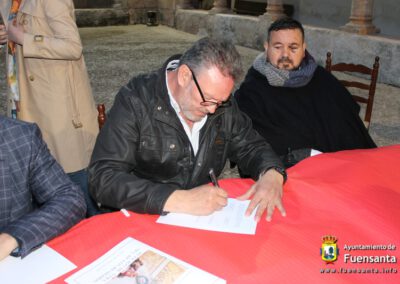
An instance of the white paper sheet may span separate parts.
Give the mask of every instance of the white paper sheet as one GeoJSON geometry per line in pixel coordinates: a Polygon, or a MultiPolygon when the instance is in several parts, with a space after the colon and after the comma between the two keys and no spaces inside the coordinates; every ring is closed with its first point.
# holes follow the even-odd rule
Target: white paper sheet
{"type": "Polygon", "coordinates": [[[311,149],[310,157],[311,156],[315,156],[321,154],[322,154],[322,152],[318,150],[315,149],[311,149]]]}
{"type": "Polygon", "coordinates": [[[77,267],[74,264],[57,252],[46,245],[45,245],[22,259],[10,256],[9,256],[0,262],[0,283],[17,283],[42,284],[51,281],[77,267]]]}
{"type": "Polygon", "coordinates": [[[192,284],[219,284],[226,283],[226,281],[158,250],[132,238],[128,237],[110,250],[105,254],[90,264],[66,279],[66,282],[70,284],[86,284],[90,283],[103,284],[132,283],[141,284],[141,283],[148,284],[154,283],[161,284],[181,284],[185,283],[192,284]]]}
{"type": "Polygon", "coordinates": [[[245,212],[250,202],[250,200],[241,201],[233,198],[228,198],[228,204],[221,211],[217,211],[208,216],[195,216],[187,214],[171,213],[165,216],[160,216],[156,222],[159,223],[180,226],[199,229],[214,231],[247,234],[255,234],[257,223],[254,219],[255,209],[252,215],[248,217],[245,216],[245,212]]]}

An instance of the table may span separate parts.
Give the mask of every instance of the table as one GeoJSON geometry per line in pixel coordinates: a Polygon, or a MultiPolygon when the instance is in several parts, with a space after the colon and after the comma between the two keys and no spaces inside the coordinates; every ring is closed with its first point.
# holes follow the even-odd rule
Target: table
{"type": "MultiPolygon", "coordinates": [[[[156,223],[158,216],[133,214],[126,218],[120,211],[93,217],[83,221],[71,229],[65,234],[49,242],[48,245],[66,257],[79,267],[75,270],[57,279],[52,283],[62,283],[65,278],[95,260],[128,236],[134,238],[224,279],[231,283],[400,283],[399,263],[345,263],[343,255],[360,256],[393,256],[399,259],[400,231],[400,144],[376,149],[345,151],[319,155],[302,161],[288,171],[289,178],[284,187],[284,204],[287,211],[287,217],[282,217],[276,210],[271,223],[266,222],[264,218],[258,225],[256,235],[243,235],[212,232],[165,225],[156,223]],[[327,265],[322,259],[320,253],[322,242],[321,238],[326,235],[336,236],[339,250],[338,261],[327,265]],[[386,246],[386,250],[361,250],[349,251],[344,248],[351,245],[377,245],[386,246]],[[351,269],[376,269],[380,272],[384,269],[393,273],[347,273],[351,269]],[[388,250],[389,245],[396,245],[395,250],[388,250]],[[328,272],[336,268],[336,273],[328,272]]],[[[245,191],[254,181],[247,179],[229,179],[220,181],[220,185],[228,191],[231,197],[237,196],[245,191]]]]}

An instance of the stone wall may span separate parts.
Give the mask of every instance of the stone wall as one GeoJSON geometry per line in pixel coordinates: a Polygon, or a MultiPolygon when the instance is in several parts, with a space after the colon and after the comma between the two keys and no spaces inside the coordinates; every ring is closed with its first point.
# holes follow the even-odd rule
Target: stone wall
{"type": "MultiPolygon", "coordinates": [[[[293,18],[300,20],[303,24],[313,25],[328,28],[338,28],[349,22],[352,0],[282,0],[283,4],[289,5],[294,8],[293,18]]],[[[400,13],[400,0],[374,0],[373,18],[373,22],[381,31],[382,35],[393,37],[400,38],[400,17],[398,16],[400,13]]],[[[267,0],[244,0],[250,3],[255,3],[252,5],[259,5],[262,1],[266,6],[267,0]]],[[[235,0],[235,2],[239,2],[239,0],[235,0]]]]}
{"type": "MultiPolygon", "coordinates": [[[[349,20],[351,9],[351,0],[283,0],[283,3],[293,9],[293,18],[298,19],[304,24],[336,29],[346,24],[349,20]]],[[[146,23],[146,12],[149,10],[158,10],[160,23],[172,26],[174,25],[174,16],[175,8],[182,0],[117,0],[130,15],[130,24],[142,23],[146,23]]],[[[399,0],[374,0],[373,20],[374,24],[381,30],[381,34],[391,37],[400,38],[400,16],[399,18],[400,10],[399,0]]],[[[116,0],[73,0],[77,9],[82,8],[111,8],[116,0]]],[[[209,9],[212,6],[213,0],[193,0],[192,3],[195,8],[209,9]]],[[[267,0],[246,0],[246,2],[255,4],[267,3],[267,0]]],[[[233,8],[238,0],[227,0],[227,3],[232,3],[233,8]]]]}
{"type": "Polygon", "coordinates": [[[76,9],[93,8],[110,8],[114,4],[114,0],[73,0],[74,4],[76,9]]]}
{"type": "MultiPolygon", "coordinates": [[[[306,40],[308,45],[308,49],[318,62],[324,66],[327,51],[331,51],[333,55],[333,61],[349,61],[366,65],[372,66],[375,55],[380,56],[380,61],[379,82],[400,86],[400,79],[398,75],[400,72],[400,40],[391,39],[379,36],[365,36],[339,31],[341,30],[323,28],[305,25],[306,40]]],[[[258,17],[223,14],[211,15],[206,11],[196,10],[183,10],[179,9],[176,13],[175,22],[175,27],[179,30],[203,36],[207,35],[212,36],[225,37],[233,40],[236,44],[247,47],[263,50],[263,41],[270,23],[266,20],[260,21],[258,17]]]]}
{"type": "Polygon", "coordinates": [[[94,7],[89,9],[75,9],[76,22],[79,28],[80,27],[105,26],[118,25],[129,25],[129,16],[127,12],[123,9],[103,8],[95,9],[94,7]]]}
{"type": "MultiPolygon", "coordinates": [[[[348,23],[351,11],[351,0],[283,0],[284,3],[291,2],[297,2],[295,9],[295,13],[294,17],[305,24],[329,28],[338,28],[348,23]]],[[[382,35],[393,37],[400,38],[400,16],[400,0],[374,0],[373,18],[373,22],[376,27],[380,28],[382,35]]]]}
{"type": "Polygon", "coordinates": [[[146,12],[150,10],[154,11],[153,10],[158,12],[158,16],[160,16],[159,11],[159,4],[157,0],[127,0],[127,7],[130,18],[130,24],[145,24],[147,20],[147,17],[146,12]]]}
{"type": "Polygon", "coordinates": [[[161,24],[173,27],[175,23],[174,21],[175,15],[175,10],[178,0],[158,0],[159,14],[159,20],[161,24]]]}

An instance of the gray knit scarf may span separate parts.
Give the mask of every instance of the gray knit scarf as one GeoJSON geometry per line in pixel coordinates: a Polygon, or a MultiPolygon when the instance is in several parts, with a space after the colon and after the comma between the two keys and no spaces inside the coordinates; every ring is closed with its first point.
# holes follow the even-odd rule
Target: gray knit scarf
{"type": "Polygon", "coordinates": [[[261,53],[261,54],[257,56],[253,63],[253,67],[259,72],[264,75],[267,79],[270,85],[274,86],[294,88],[304,86],[308,84],[312,78],[317,65],[313,57],[306,51],[305,57],[302,61],[298,69],[294,70],[284,70],[274,67],[271,63],[267,61],[265,53],[261,53]]]}

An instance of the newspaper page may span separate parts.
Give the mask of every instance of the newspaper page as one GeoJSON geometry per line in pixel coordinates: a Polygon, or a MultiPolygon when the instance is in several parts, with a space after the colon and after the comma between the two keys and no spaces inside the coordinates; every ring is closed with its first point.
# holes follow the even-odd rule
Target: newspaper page
{"type": "Polygon", "coordinates": [[[194,284],[198,283],[207,284],[205,283],[215,284],[226,283],[226,281],[158,250],[132,238],[128,237],[102,256],[66,279],[66,283],[73,284],[103,283],[108,284],[126,283],[137,284],[172,284],[187,283],[194,284]]]}

